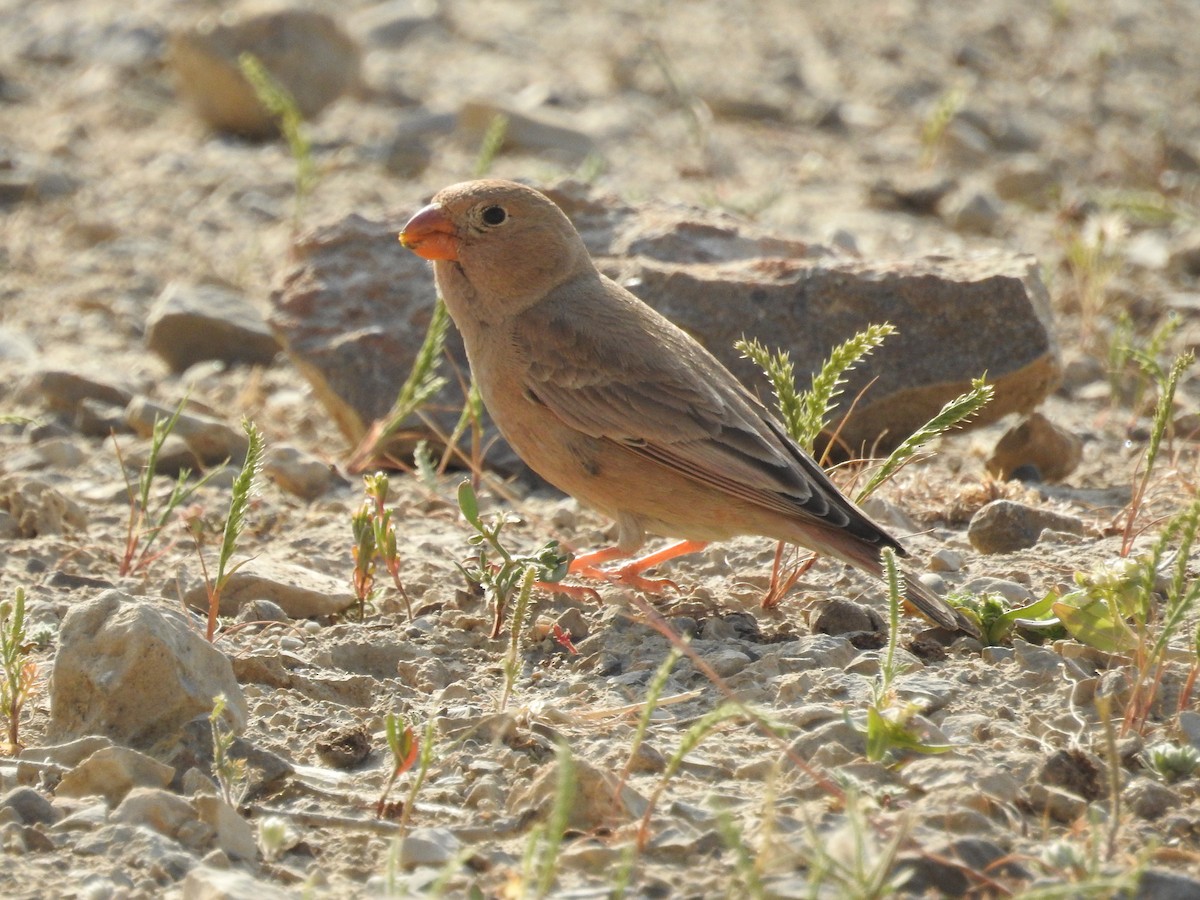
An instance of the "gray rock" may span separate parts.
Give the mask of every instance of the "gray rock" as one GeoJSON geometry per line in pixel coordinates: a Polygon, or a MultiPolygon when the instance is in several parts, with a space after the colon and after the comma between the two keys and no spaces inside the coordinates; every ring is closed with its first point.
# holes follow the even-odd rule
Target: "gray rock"
{"type": "Polygon", "coordinates": [[[52,744],[24,749],[18,758],[22,759],[53,763],[64,768],[72,768],[99,750],[115,746],[110,738],[90,735],[60,744],[52,744]]]}
{"type": "MultiPolygon", "coordinates": [[[[170,434],[185,440],[188,447],[205,465],[212,466],[218,465],[228,460],[234,465],[240,466],[245,459],[248,443],[245,433],[216,418],[184,410],[179,415],[170,434]]],[[[169,420],[175,413],[175,409],[154,402],[144,396],[134,396],[126,407],[125,420],[136,433],[143,437],[151,437],[156,420],[169,420]]]]}
{"type": "Polygon", "coordinates": [[[242,871],[217,868],[207,865],[192,868],[181,882],[179,900],[294,900],[294,892],[286,890],[271,882],[257,879],[242,871]]]}
{"type": "Polygon", "coordinates": [[[1034,155],[1021,155],[1003,163],[995,177],[993,187],[1001,199],[1023,203],[1037,209],[1047,208],[1057,200],[1062,188],[1060,168],[1057,164],[1049,163],[1034,155]]]}
{"type": "Polygon", "coordinates": [[[38,355],[38,348],[35,342],[24,332],[8,327],[0,327],[0,361],[13,362],[29,365],[35,361],[38,355]]]}
{"type": "Polygon", "coordinates": [[[929,570],[936,573],[945,572],[957,572],[962,569],[964,562],[963,553],[947,548],[940,548],[931,555],[928,565],[929,570]]]}
{"type": "Polygon", "coordinates": [[[1027,605],[1035,599],[1034,593],[1025,585],[1006,579],[987,576],[980,576],[970,580],[963,585],[961,589],[964,593],[977,594],[993,593],[1000,595],[1010,605],[1016,607],[1027,605]]]}
{"type": "Polygon", "coordinates": [[[873,183],[868,192],[868,202],[875,208],[918,215],[935,215],[940,202],[956,187],[953,181],[942,177],[917,174],[898,180],[883,178],[873,183]]]}
{"type": "MultiPolygon", "coordinates": [[[[582,758],[576,757],[573,761],[574,776],[573,797],[569,819],[569,827],[583,831],[589,831],[604,826],[610,827],[640,813],[644,809],[645,800],[626,784],[617,792],[618,783],[615,775],[582,758]]],[[[510,801],[510,811],[519,815],[531,814],[542,820],[549,815],[554,803],[559,772],[558,764],[552,760],[541,767],[528,786],[515,790],[510,801]]]]}
{"type": "Polygon", "coordinates": [[[98,750],[80,763],[63,777],[56,789],[56,796],[67,797],[103,796],[111,806],[117,804],[136,786],[164,788],[175,775],[174,769],[146,755],[125,747],[116,746],[98,750]]]}
{"type": "Polygon", "coordinates": [[[25,825],[37,824],[52,825],[62,816],[44,795],[31,787],[19,786],[11,790],[0,799],[0,809],[12,809],[25,825]]]}
{"type": "Polygon", "coordinates": [[[277,120],[259,102],[253,89],[241,72],[238,61],[242,53],[252,53],[276,81],[291,94],[303,118],[312,119],[342,95],[360,88],[360,49],[329,15],[297,9],[283,9],[233,21],[207,22],[195,28],[171,34],[168,61],[180,91],[204,122],[214,129],[252,137],[268,137],[277,133],[277,120]]]}
{"type": "Polygon", "coordinates": [[[1082,439],[1052,422],[1039,412],[1033,412],[1009,430],[1001,437],[986,464],[988,472],[1002,480],[1018,477],[1022,470],[1028,474],[1021,479],[1051,482],[1062,481],[1075,470],[1082,458],[1082,439]]]}
{"type": "Polygon", "coordinates": [[[246,705],[228,660],[174,609],[110,590],[70,609],[63,622],[50,683],[51,716],[48,735],[55,741],[88,734],[101,734],[132,747],[148,747],[178,738],[181,729],[193,718],[210,714],[215,696],[222,693],[227,697],[227,713],[234,728],[240,730],[246,723],[246,705]]]}
{"type": "Polygon", "coordinates": [[[927,852],[901,855],[896,863],[896,871],[909,873],[902,890],[906,894],[951,897],[965,896],[975,887],[975,882],[967,877],[966,872],[987,872],[990,877],[1011,879],[1020,882],[1027,880],[1033,876],[1022,864],[1010,858],[1008,851],[993,842],[983,839],[970,837],[954,841],[942,847],[936,847],[927,852]]]}
{"type": "Polygon", "coordinates": [[[497,117],[502,115],[507,122],[500,150],[506,149],[548,157],[569,165],[578,165],[590,156],[597,153],[597,146],[590,136],[572,128],[487,102],[475,101],[465,103],[459,110],[456,129],[460,138],[471,147],[478,147],[497,117]]]}
{"type": "Polygon", "coordinates": [[[364,43],[385,47],[395,47],[404,43],[414,30],[434,19],[437,13],[437,4],[431,0],[383,0],[383,1],[357,11],[349,18],[348,29],[364,43]]]}
{"type": "Polygon", "coordinates": [[[463,843],[447,828],[430,827],[414,829],[399,842],[399,863],[403,868],[408,869],[424,866],[442,868],[460,852],[463,843]]]}
{"type": "Polygon", "coordinates": [[[269,365],[281,349],[259,312],[239,293],[216,285],[206,284],[195,285],[173,280],[166,286],[153,305],[147,318],[145,339],[147,347],[165,361],[176,373],[202,361],[215,360],[230,364],[248,364],[269,365]]]}
{"type": "Polygon", "coordinates": [[[196,819],[196,812],[191,803],[182,797],[164,789],[151,787],[133,787],[113,812],[111,818],[113,822],[146,826],[168,837],[176,837],[183,825],[196,819]]]}
{"type": "Polygon", "coordinates": [[[304,500],[316,500],[336,484],[346,484],[330,463],[288,444],[273,444],[264,451],[263,473],[283,490],[304,500]]]}
{"type": "Polygon", "coordinates": [[[31,388],[40,394],[47,406],[54,411],[74,415],[82,401],[91,400],[107,405],[124,407],[132,399],[133,391],[128,387],[95,378],[81,373],[63,370],[51,369],[36,373],[31,380],[31,388]]]}
{"type": "Polygon", "coordinates": [[[82,506],[73,499],[47,482],[21,474],[14,474],[0,479],[0,509],[10,514],[21,537],[28,538],[87,530],[87,518],[82,506]]]}
{"type": "Polygon", "coordinates": [[[1182,804],[1183,800],[1178,791],[1148,777],[1138,777],[1131,780],[1122,794],[1130,810],[1140,818],[1148,820],[1159,819],[1172,809],[1182,804]]]}
{"type": "MultiPolygon", "coordinates": [[[[789,352],[799,372],[817,368],[833,346],[873,323],[890,320],[900,330],[862,366],[852,371],[842,397],[853,398],[874,379],[842,434],[848,446],[892,446],[928,420],[970,380],[987,370],[997,395],[973,424],[988,423],[1010,412],[1029,412],[1052,388],[1060,375],[1048,297],[1032,258],[988,254],[950,262],[942,258],[890,264],[841,259],[801,241],[764,234],[731,218],[651,204],[637,209],[595,198],[569,183],[547,191],[572,218],[601,269],[697,337],[751,387],[769,397],[763,374],[732,347],[743,334],[789,352]]],[[[413,255],[393,251],[399,222],[380,223],[353,216],[300,237],[272,296],[271,326],[351,444],[360,441],[373,421],[386,415],[414,361],[436,296],[426,263],[413,255]]],[[[428,410],[443,432],[452,430],[464,402],[455,378],[428,410]]],[[[414,418],[411,429],[392,451],[404,459],[427,430],[414,418]]],[[[520,471],[519,463],[497,446],[487,462],[501,471],[520,471]]],[[[465,371],[460,340],[452,333],[447,353],[465,371]]]]}
{"type": "MultiPolygon", "coordinates": [[[[355,601],[346,581],[293,563],[261,554],[249,560],[228,578],[220,599],[220,615],[235,616],[244,604],[259,600],[267,600],[277,605],[290,617],[296,619],[334,615],[348,608],[355,601]]],[[[183,594],[183,601],[190,607],[204,611],[208,606],[207,590],[203,582],[197,579],[194,584],[189,584],[183,594]]]]}
{"type": "Polygon", "coordinates": [[[972,192],[958,199],[946,212],[946,217],[956,231],[978,234],[992,234],[998,231],[1003,222],[1003,206],[999,200],[989,192],[972,192]]]}
{"type": "Polygon", "coordinates": [[[1138,880],[1137,890],[1133,900],[1194,900],[1200,896],[1200,881],[1189,877],[1185,874],[1154,869],[1146,869],[1138,880]]]}
{"type": "Polygon", "coordinates": [[[1059,822],[1067,824],[1077,821],[1087,810],[1087,802],[1076,795],[1061,788],[1037,783],[1032,783],[1024,786],[1021,797],[1032,811],[1039,816],[1046,815],[1059,822]]]}
{"type": "Polygon", "coordinates": [[[967,536],[975,550],[984,554],[1006,553],[1034,546],[1043,532],[1047,530],[1079,535],[1086,534],[1085,524],[1078,518],[1008,500],[995,500],[982,507],[972,518],[968,526],[967,536]]]}
{"type": "Polygon", "coordinates": [[[834,635],[863,632],[878,633],[886,631],[886,626],[881,615],[876,609],[844,599],[836,598],[822,604],[812,628],[815,633],[834,635]]]}
{"type": "Polygon", "coordinates": [[[255,834],[248,822],[231,806],[223,798],[210,794],[196,795],[193,801],[199,819],[212,828],[215,833],[217,846],[233,860],[253,860],[257,858],[258,850],[255,834]]]}

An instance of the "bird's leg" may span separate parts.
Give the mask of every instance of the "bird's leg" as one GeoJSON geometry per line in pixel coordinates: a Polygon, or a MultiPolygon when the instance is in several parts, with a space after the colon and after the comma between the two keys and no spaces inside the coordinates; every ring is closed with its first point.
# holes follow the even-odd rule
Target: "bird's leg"
{"type": "Polygon", "coordinates": [[[785,595],[802,575],[810,569],[817,559],[817,554],[811,554],[796,564],[789,560],[790,570],[784,571],[785,553],[798,550],[795,546],[780,541],[776,549],[769,586],[761,602],[762,609],[772,609],[777,607],[785,595]]]}
{"type": "Polygon", "coordinates": [[[569,573],[627,585],[649,593],[658,593],[668,587],[678,590],[678,586],[668,579],[650,579],[642,577],[641,573],[652,567],[681,555],[697,552],[707,546],[707,542],[684,540],[670,545],[660,550],[632,560],[616,569],[609,570],[598,568],[601,564],[629,555],[615,547],[591,552],[575,558],[570,565],[569,573]]]}

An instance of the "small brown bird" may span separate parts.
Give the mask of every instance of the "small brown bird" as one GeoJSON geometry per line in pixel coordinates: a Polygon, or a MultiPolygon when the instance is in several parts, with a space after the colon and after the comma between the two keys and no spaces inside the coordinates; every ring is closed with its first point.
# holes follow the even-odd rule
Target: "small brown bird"
{"type": "MultiPolygon", "coordinates": [[[[528,187],[507,181],[481,180],[448,186],[408,222],[399,236],[402,245],[434,263],[437,286],[463,338],[474,378],[491,417],[517,454],[545,479],[584,503],[615,518],[620,532],[617,547],[577,557],[570,570],[647,586],[640,573],[659,562],[739,534],[761,535],[804,546],[880,576],[882,548],[906,555],[900,544],[839,491],[817,463],[789,438],[782,424],[711,354],[679,328],[597,270],[571,221],[548,197],[528,187]],[[598,565],[636,552],[649,533],[685,540],[608,573],[598,565]]],[[[907,600],[940,626],[976,633],[975,625],[916,581],[908,581],[907,600]]]]}

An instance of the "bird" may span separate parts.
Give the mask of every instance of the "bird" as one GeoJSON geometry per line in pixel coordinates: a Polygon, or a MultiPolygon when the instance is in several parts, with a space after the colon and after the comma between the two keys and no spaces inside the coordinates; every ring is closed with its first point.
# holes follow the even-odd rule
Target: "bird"
{"type": "MultiPolygon", "coordinates": [[[[880,578],[884,547],[907,557],[902,544],[846,497],[754,394],[694,338],[598,270],[577,230],[563,211],[543,193],[517,182],[485,178],[447,186],[411,217],[398,236],[403,247],[432,262],[437,289],[462,338],[475,384],[495,425],[520,458],[546,481],[617,522],[617,545],[573,558],[570,573],[606,577],[646,589],[662,583],[642,578],[642,572],[666,560],[739,535],[759,535],[805,547],[880,578]],[[601,565],[635,555],[650,535],[678,539],[677,543],[611,570],[601,565]]],[[[908,578],[905,599],[920,613],[943,628],[979,635],[973,622],[915,579],[908,578]]]]}

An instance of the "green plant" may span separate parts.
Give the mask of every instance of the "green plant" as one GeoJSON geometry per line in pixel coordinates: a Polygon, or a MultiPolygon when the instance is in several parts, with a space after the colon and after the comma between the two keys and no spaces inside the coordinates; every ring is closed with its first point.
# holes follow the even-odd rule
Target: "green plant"
{"type": "Polygon", "coordinates": [[[230,752],[237,736],[226,720],[225,713],[228,702],[227,698],[223,693],[215,696],[209,718],[213,752],[213,773],[216,778],[224,800],[235,808],[244,800],[249,788],[249,775],[245,758],[233,758],[230,752]]]}
{"type": "Polygon", "coordinates": [[[172,514],[189,500],[193,494],[209,480],[215,471],[190,484],[191,469],[181,470],[169,495],[160,503],[155,503],[152,497],[152,490],[163,445],[174,429],[187,401],[185,397],[169,418],[155,417],[145,465],[140,469],[136,490],[130,480],[119,445],[114,441],[115,452],[125,483],[129,504],[125,545],[118,567],[118,574],[123,577],[140,571],[156,559],[150,552],[155,542],[166,527],[172,514]]]}
{"type": "Polygon", "coordinates": [[[390,817],[392,807],[387,798],[398,777],[417,765],[416,773],[400,812],[400,835],[406,832],[417,794],[425,781],[433,758],[435,723],[431,717],[427,722],[422,739],[418,741],[411,726],[398,714],[388,713],[385,718],[385,735],[393,763],[376,805],[376,814],[378,818],[390,817]]]}
{"type": "MultiPolygon", "coordinates": [[[[810,389],[802,393],[796,388],[793,362],[785,351],[771,352],[756,340],[741,339],[734,344],[744,357],[754,361],[766,374],[776,398],[777,411],[790,437],[811,453],[817,436],[827,428],[829,416],[848,372],[896,330],[888,323],[872,325],[837,347],[813,378],[810,389]]],[[[920,450],[932,440],[973,417],[993,396],[994,390],[986,381],[986,375],[972,381],[970,390],[945,404],[937,414],[898,446],[870,475],[864,487],[859,490],[856,499],[860,503],[913,459],[920,450]]],[[[775,607],[816,557],[810,553],[805,560],[787,562],[787,545],[782,542],[777,547],[769,586],[761,604],[767,608],[775,607]]]]}
{"type": "Polygon", "coordinates": [[[217,627],[221,596],[229,580],[248,560],[230,564],[245,524],[250,501],[256,491],[262,466],[264,447],[262,435],[250,419],[243,419],[242,426],[248,440],[247,454],[242,467],[231,488],[230,505],[225,519],[215,578],[210,578],[197,542],[197,550],[205,580],[208,609],[206,636],[210,642],[214,639],[217,627]]]}
{"type": "Polygon", "coordinates": [[[738,877],[736,888],[731,886],[730,894],[735,890],[755,900],[760,900],[768,896],[760,877],[756,863],[756,855],[747,844],[730,813],[724,809],[716,811],[717,828],[724,844],[733,856],[734,868],[738,877]]]}
{"type": "Polygon", "coordinates": [[[498,705],[500,712],[505,709],[512,694],[517,676],[521,668],[521,660],[520,653],[529,603],[533,587],[538,575],[539,568],[531,565],[523,568],[521,575],[509,631],[509,644],[503,665],[504,685],[498,705]]]}
{"type": "Polygon", "coordinates": [[[1200,750],[1188,743],[1159,742],[1143,750],[1141,757],[1144,766],[1164,781],[1170,783],[1189,777],[1200,767],[1200,750]]]}
{"type": "Polygon", "coordinates": [[[836,897],[848,900],[875,900],[896,895],[910,876],[912,870],[894,871],[899,851],[909,832],[909,822],[903,819],[888,841],[881,843],[871,827],[864,810],[866,802],[857,791],[847,790],[842,824],[824,834],[810,818],[807,822],[807,838],[800,850],[800,860],[805,867],[812,897],[836,897]]]}
{"type": "Polygon", "coordinates": [[[485,523],[479,514],[477,497],[469,479],[460,483],[457,494],[459,507],[465,519],[477,532],[468,538],[468,543],[476,548],[476,558],[467,565],[458,565],[459,570],[469,582],[479,585],[494,609],[494,624],[491,635],[494,639],[501,633],[505,612],[513,593],[526,579],[527,569],[534,572],[532,579],[539,583],[554,583],[560,581],[567,573],[571,559],[571,555],[560,552],[558,541],[550,541],[532,555],[516,554],[506,548],[501,540],[501,533],[505,525],[520,522],[518,518],[510,514],[496,514],[489,523],[485,523]],[[492,562],[491,555],[498,557],[498,562],[492,562]]]}
{"type": "Polygon", "coordinates": [[[298,842],[299,836],[296,830],[288,820],[281,816],[266,816],[258,821],[257,834],[257,843],[265,861],[271,863],[275,862],[298,842]]]}
{"type": "Polygon", "coordinates": [[[1075,297],[1079,307],[1082,335],[1086,344],[1091,345],[1099,332],[1101,319],[1105,310],[1108,285],[1122,265],[1117,246],[1125,237],[1126,225],[1119,215],[1109,213],[1102,215],[1089,217],[1082,227],[1067,232],[1062,239],[1064,264],[1070,276],[1075,297]]]}
{"type": "Polygon", "coordinates": [[[376,596],[375,579],[378,562],[382,561],[405,607],[408,618],[413,618],[411,601],[400,576],[400,561],[392,512],[386,506],[389,484],[388,476],[382,472],[364,476],[365,498],[363,505],[352,516],[354,570],[352,582],[358,605],[359,621],[364,621],[369,603],[376,596]]]}
{"type": "Polygon", "coordinates": [[[957,86],[949,89],[940,96],[921,126],[920,132],[923,166],[928,167],[934,163],[945,144],[945,136],[950,126],[964,106],[967,98],[966,91],[957,86]]]}
{"type": "Polygon", "coordinates": [[[360,473],[385,456],[388,443],[397,435],[409,418],[432,399],[447,383],[439,371],[450,321],[444,302],[439,297],[434,306],[429,325],[410,371],[387,415],[374,423],[352,451],[346,463],[347,471],[360,473]]]}
{"type": "Polygon", "coordinates": [[[569,823],[575,794],[575,767],[570,747],[560,739],[555,750],[556,768],[555,795],[550,813],[546,821],[532,830],[526,848],[523,869],[525,885],[534,884],[534,897],[543,898],[549,895],[556,876],[562,842],[569,823]]]}
{"type": "Polygon", "coordinates": [[[952,748],[948,745],[932,744],[924,740],[914,726],[913,718],[920,711],[916,703],[899,701],[895,693],[894,683],[897,672],[895,653],[898,643],[900,624],[900,606],[904,588],[894,551],[888,547],[882,554],[888,599],[889,621],[888,640],[879,671],[872,685],[872,698],[865,711],[865,718],[857,721],[848,712],[847,721],[866,736],[866,759],[876,762],[890,759],[896,751],[927,753],[942,753],[952,748]]]}
{"type": "Polygon", "coordinates": [[[1122,557],[1129,553],[1136,535],[1135,525],[1144,503],[1163,440],[1170,430],[1176,390],[1183,374],[1194,363],[1194,354],[1190,350],[1178,355],[1166,371],[1155,360],[1139,355],[1133,356],[1142,366],[1147,367],[1158,389],[1158,395],[1146,449],[1139,464],[1140,477],[1135,473],[1135,486],[1131,499],[1121,514],[1124,518],[1122,529],[1122,557]]]}
{"type": "Polygon", "coordinates": [[[482,138],[480,148],[473,169],[473,177],[482,178],[489,174],[493,166],[495,160],[502,148],[507,135],[509,124],[509,117],[501,112],[492,118],[482,138]]]}
{"type": "Polygon", "coordinates": [[[25,619],[25,590],[19,586],[15,592],[13,600],[0,603],[0,663],[3,669],[3,678],[0,682],[0,714],[4,717],[7,728],[7,742],[11,752],[16,752],[20,745],[19,737],[21,712],[32,693],[36,680],[37,666],[29,657],[30,645],[27,641],[25,619]]]}
{"type": "Polygon", "coordinates": [[[303,116],[292,93],[269,72],[258,57],[248,52],[243,52],[239,57],[238,61],[241,72],[251,86],[258,100],[271,116],[277,120],[280,131],[286,141],[295,164],[295,199],[293,215],[293,226],[299,225],[304,205],[317,183],[317,174],[311,145],[303,126],[303,116]]]}

